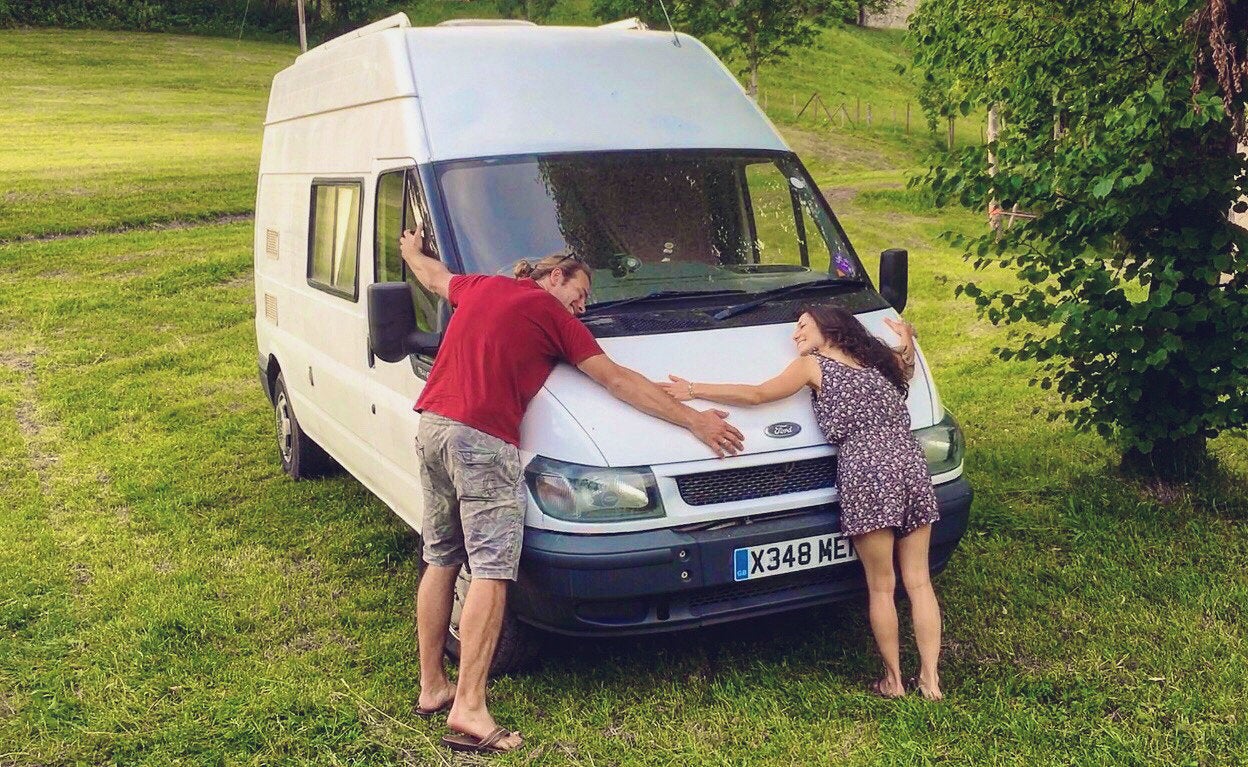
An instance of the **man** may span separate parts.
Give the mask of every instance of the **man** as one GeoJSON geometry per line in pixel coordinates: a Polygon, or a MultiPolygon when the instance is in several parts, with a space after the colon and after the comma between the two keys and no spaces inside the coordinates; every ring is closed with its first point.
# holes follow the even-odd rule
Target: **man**
{"type": "Polygon", "coordinates": [[[418,281],[456,307],[426,386],[414,408],[422,412],[418,438],[425,503],[422,531],[426,568],[418,590],[417,619],[421,667],[421,689],[417,712],[425,716],[449,708],[448,727],[455,733],[442,738],[445,745],[461,751],[511,751],[523,743],[519,734],[497,726],[485,703],[486,683],[503,618],[508,582],[516,579],[523,533],[524,491],[518,453],[519,427],[527,405],[560,360],[573,364],[619,399],[640,410],[688,429],[720,457],[741,451],[744,439],[719,410],[696,411],[678,402],[645,377],[610,360],[576,315],[584,311],[591,286],[591,269],[577,256],[550,256],[534,265],[521,261],[516,277],[452,274],[439,260],[423,252],[420,231],[407,231],[401,239],[401,255],[418,281]],[[463,563],[468,562],[473,576],[460,621],[461,651],[458,684],[452,686],[445,673],[443,657],[456,579],[463,563]]]}

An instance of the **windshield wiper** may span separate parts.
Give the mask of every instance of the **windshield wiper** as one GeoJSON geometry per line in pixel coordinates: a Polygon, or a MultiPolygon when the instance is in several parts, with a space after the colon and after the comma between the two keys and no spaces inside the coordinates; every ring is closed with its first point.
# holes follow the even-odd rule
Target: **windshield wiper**
{"type": "Polygon", "coordinates": [[[857,288],[866,286],[865,281],[851,278],[831,278],[786,285],[757,293],[758,298],[744,303],[731,306],[714,313],[712,317],[717,320],[724,320],[752,310],[779,298],[792,294],[813,290],[825,290],[833,288],[857,288]]]}
{"type": "Polygon", "coordinates": [[[648,301],[709,296],[717,296],[746,293],[740,289],[718,289],[716,290],[662,290],[636,296],[594,303],[587,308],[582,317],[594,314],[603,309],[614,308],[629,304],[640,303],[648,301]]]}

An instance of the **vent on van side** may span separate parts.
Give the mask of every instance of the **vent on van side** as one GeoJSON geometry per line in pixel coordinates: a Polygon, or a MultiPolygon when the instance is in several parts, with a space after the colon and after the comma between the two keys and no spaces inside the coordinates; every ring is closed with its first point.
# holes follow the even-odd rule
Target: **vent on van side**
{"type": "Polygon", "coordinates": [[[279,231],[270,228],[266,230],[266,255],[271,259],[275,260],[279,259],[280,254],[279,247],[279,231]]]}
{"type": "Polygon", "coordinates": [[[264,295],[264,309],[266,319],[274,325],[278,325],[278,315],[277,300],[275,296],[266,292],[264,295]]]}

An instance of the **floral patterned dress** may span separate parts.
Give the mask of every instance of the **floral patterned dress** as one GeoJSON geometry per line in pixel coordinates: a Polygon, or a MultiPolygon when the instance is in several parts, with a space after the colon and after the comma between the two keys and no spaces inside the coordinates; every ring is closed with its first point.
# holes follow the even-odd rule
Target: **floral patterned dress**
{"type": "Polygon", "coordinates": [[[839,449],[837,468],[841,511],[841,529],[844,534],[854,536],[886,528],[894,528],[900,537],[939,519],[939,512],[926,461],[921,448],[911,432],[909,414],[902,396],[880,372],[873,368],[855,368],[816,354],[822,377],[820,390],[812,393],[812,402],[817,422],[826,439],[839,449]]]}

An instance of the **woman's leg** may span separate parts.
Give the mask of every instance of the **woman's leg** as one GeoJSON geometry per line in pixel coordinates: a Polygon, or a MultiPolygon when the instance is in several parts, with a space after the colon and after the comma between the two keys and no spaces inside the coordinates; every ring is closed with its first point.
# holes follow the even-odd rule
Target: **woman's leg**
{"type": "Polygon", "coordinates": [[[940,608],[930,580],[929,552],[931,529],[930,523],[897,540],[898,557],[903,581],[911,606],[912,618],[920,659],[919,681],[923,695],[930,700],[938,700],[942,698],[939,684],[938,663],[941,639],[941,619],[940,608]]]}
{"type": "Polygon", "coordinates": [[[894,533],[890,527],[853,537],[853,544],[865,570],[869,596],[869,617],[871,626],[885,669],[885,677],[878,682],[878,692],[887,696],[899,696],[905,694],[899,666],[898,622],[895,604],[894,533]]]}

